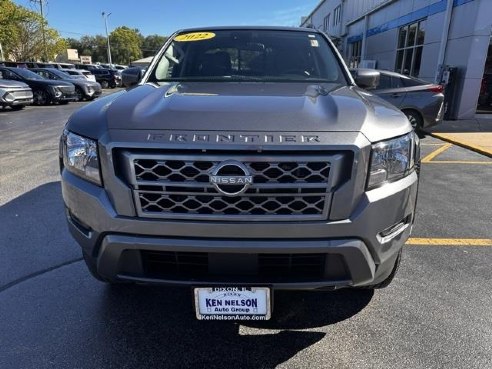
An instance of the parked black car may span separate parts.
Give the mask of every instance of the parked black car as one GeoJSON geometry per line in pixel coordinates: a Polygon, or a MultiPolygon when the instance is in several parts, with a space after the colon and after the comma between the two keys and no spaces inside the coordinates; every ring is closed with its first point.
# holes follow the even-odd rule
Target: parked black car
{"type": "Polygon", "coordinates": [[[95,76],[97,82],[99,82],[102,88],[105,89],[109,87],[114,88],[121,85],[121,73],[118,71],[110,69],[90,69],[91,73],[95,76]]]}
{"type": "Polygon", "coordinates": [[[15,62],[17,68],[50,68],[55,67],[55,64],[51,63],[37,62],[26,62],[20,61],[22,62],[15,62]]]}
{"type": "Polygon", "coordinates": [[[60,81],[65,81],[71,83],[75,85],[75,93],[79,102],[85,99],[92,100],[101,95],[102,91],[101,86],[98,82],[92,82],[85,79],[80,79],[76,77],[70,75],[61,70],[54,68],[33,68],[32,71],[47,79],[60,81]]]}
{"type": "Polygon", "coordinates": [[[100,65],[92,64],[88,64],[74,63],[75,69],[82,69],[86,70],[101,69],[102,67],[98,66],[100,65]]]}
{"type": "Polygon", "coordinates": [[[33,90],[34,104],[39,105],[43,105],[55,102],[63,104],[76,100],[75,87],[72,83],[61,81],[53,81],[46,79],[35,73],[29,70],[21,68],[0,67],[0,78],[19,81],[26,83],[33,90]]]}
{"type": "Polygon", "coordinates": [[[0,66],[13,67],[17,67],[17,63],[16,62],[4,61],[0,61],[0,66]]]}

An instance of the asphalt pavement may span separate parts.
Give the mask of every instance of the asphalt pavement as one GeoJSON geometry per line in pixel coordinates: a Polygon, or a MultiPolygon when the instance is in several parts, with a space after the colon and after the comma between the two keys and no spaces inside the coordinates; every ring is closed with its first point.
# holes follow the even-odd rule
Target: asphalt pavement
{"type": "Polygon", "coordinates": [[[492,159],[488,157],[428,136],[422,139],[422,168],[417,217],[412,236],[414,244],[405,246],[401,268],[390,287],[378,291],[298,292],[276,293],[272,320],[265,322],[208,322],[195,320],[190,289],[147,286],[107,286],[91,278],[81,259],[80,250],[68,233],[64,218],[58,171],[58,138],[69,115],[82,104],[72,103],[66,106],[30,107],[20,112],[0,111],[0,369],[19,368],[274,368],[492,368],[492,256],[491,197],[492,159]]]}

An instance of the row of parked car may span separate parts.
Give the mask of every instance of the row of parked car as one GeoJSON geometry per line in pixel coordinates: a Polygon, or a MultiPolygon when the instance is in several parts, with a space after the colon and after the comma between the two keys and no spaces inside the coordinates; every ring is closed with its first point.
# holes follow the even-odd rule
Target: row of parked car
{"type": "Polygon", "coordinates": [[[102,88],[114,88],[121,85],[121,71],[114,66],[104,69],[102,65],[58,63],[10,62],[0,62],[0,107],[10,106],[12,109],[19,110],[30,104],[43,105],[54,103],[66,104],[71,101],[93,100],[102,94],[102,88]]]}

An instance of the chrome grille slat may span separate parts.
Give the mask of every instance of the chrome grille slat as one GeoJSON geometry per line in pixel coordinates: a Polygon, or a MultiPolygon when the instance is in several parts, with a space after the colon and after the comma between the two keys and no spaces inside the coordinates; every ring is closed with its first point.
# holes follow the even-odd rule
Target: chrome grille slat
{"type": "Polygon", "coordinates": [[[129,167],[129,181],[132,186],[138,216],[143,217],[175,219],[203,219],[229,221],[239,220],[274,221],[327,220],[331,194],[330,172],[333,161],[340,161],[341,155],[332,156],[310,155],[293,156],[287,155],[250,155],[244,156],[214,155],[173,155],[137,154],[125,152],[124,156],[129,167]],[[219,192],[209,181],[210,173],[224,160],[237,160],[245,165],[254,179],[247,191],[237,196],[227,196],[219,192]]]}
{"type": "MultiPolygon", "coordinates": [[[[168,186],[172,187],[174,186],[187,187],[191,187],[214,188],[214,186],[208,182],[179,182],[167,181],[155,180],[157,181],[137,181],[137,186],[153,185],[157,185],[165,187],[168,186]],[[198,183],[201,186],[197,186],[198,183]]],[[[320,183],[294,183],[296,188],[320,188],[320,183]]],[[[293,183],[286,184],[284,183],[278,183],[273,187],[278,188],[293,188],[293,183]]],[[[255,183],[254,188],[272,188],[271,184],[259,183],[255,183]]]]}
{"type": "Polygon", "coordinates": [[[23,90],[19,91],[14,91],[10,92],[15,98],[20,99],[25,99],[32,98],[33,96],[32,91],[28,90],[23,90]]]}
{"type": "MultiPolygon", "coordinates": [[[[243,163],[249,170],[254,179],[255,183],[270,183],[285,184],[290,183],[303,184],[327,182],[329,170],[329,163],[316,162],[284,161],[273,162],[255,161],[247,161],[243,163]]],[[[191,161],[179,160],[168,160],[136,159],[134,162],[134,169],[137,181],[154,182],[154,181],[167,182],[200,182],[207,183],[210,170],[218,164],[214,161],[196,160],[191,161]]]]}

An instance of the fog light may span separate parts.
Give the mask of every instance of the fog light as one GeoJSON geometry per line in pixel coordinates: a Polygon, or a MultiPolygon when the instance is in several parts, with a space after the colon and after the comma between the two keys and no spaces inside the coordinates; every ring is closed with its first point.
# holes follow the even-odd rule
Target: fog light
{"type": "Polygon", "coordinates": [[[401,234],[408,228],[409,224],[409,216],[401,221],[387,228],[381,232],[377,235],[378,241],[383,244],[388,242],[395,238],[401,234]]]}

